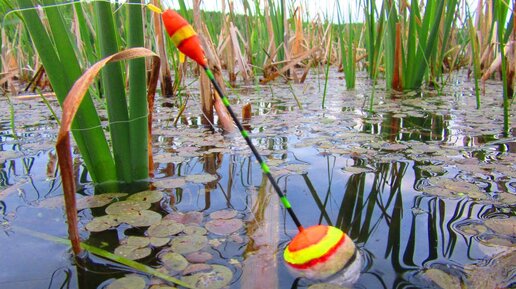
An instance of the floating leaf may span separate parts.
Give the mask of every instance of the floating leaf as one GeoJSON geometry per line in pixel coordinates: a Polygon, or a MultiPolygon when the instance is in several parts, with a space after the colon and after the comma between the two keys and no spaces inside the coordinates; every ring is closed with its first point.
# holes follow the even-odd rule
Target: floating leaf
{"type": "Polygon", "coordinates": [[[470,235],[474,236],[479,235],[487,231],[488,230],[486,226],[477,221],[471,220],[467,220],[455,225],[455,227],[458,231],[464,235],[470,235]]]}
{"type": "Polygon", "coordinates": [[[169,178],[167,179],[162,179],[158,180],[153,183],[155,187],[165,189],[170,189],[183,187],[186,183],[186,182],[184,178],[169,178]]]}
{"type": "Polygon", "coordinates": [[[510,236],[491,234],[483,234],[478,237],[481,243],[482,243],[487,246],[499,246],[512,247],[516,247],[516,237],[510,236]]]}
{"type": "Polygon", "coordinates": [[[106,289],[142,289],[146,288],[146,282],[144,278],[137,276],[132,275],[130,276],[126,276],[119,279],[117,279],[107,286],[106,289]]]}
{"type": "Polygon", "coordinates": [[[208,237],[201,235],[194,234],[190,235],[178,236],[173,238],[170,244],[172,251],[181,254],[187,254],[193,252],[198,251],[202,249],[207,246],[208,241],[208,237]]]}
{"type": "Polygon", "coordinates": [[[95,195],[83,197],[77,200],[77,209],[80,210],[88,208],[93,208],[102,207],[112,202],[113,200],[127,196],[127,193],[105,193],[103,194],[95,195]]]}
{"type": "Polygon", "coordinates": [[[167,244],[170,240],[170,238],[156,237],[150,237],[149,240],[150,240],[150,244],[155,247],[161,247],[167,244]]]}
{"type": "Polygon", "coordinates": [[[188,224],[199,224],[201,223],[203,218],[203,214],[201,212],[193,211],[191,212],[184,213],[180,212],[173,212],[168,215],[164,217],[164,219],[169,220],[173,220],[179,223],[187,225],[188,224]]]}
{"type": "Polygon", "coordinates": [[[149,209],[151,205],[150,203],[146,202],[130,200],[125,200],[127,201],[122,201],[114,203],[108,206],[105,210],[107,214],[116,215],[124,214],[130,211],[136,212],[139,211],[149,209]]]}
{"type": "Polygon", "coordinates": [[[184,228],[184,233],[188,235],[193,234],[205,235],[207,234],[207,230],[205,228],[197,226],[198,225],[189,225],[184,228]]]}
{"type": "Polygon", "coordinates": [[[347,168],[343,168],[343,170],[350,173],[355,174],[365,173],[372,172],[372,169],[363,167],[345,167],[347,168]]]}
{"type": "Polygon", "coordinates": [[[140,248],[148,246],[150,243],[150,242],[149,238],[145,237],[137,236],[129,236],[128,238],[122,241],[122,243],[128,245],[138,247],[140,248]]]}
{"type": "Polygon", "coordinates": [[[221,219],[216,219],[208,222],[205,224],[206,229],[212,233],[220,235],[228,235],[237,231],[241,228],[242,228],[243,224],[242,220],[238,219],[231,219],[227,220],[221,219]]]}
{"type": "Polygon", "coordinates": [[[179,156],[175,155],[171,153],[162,153],[164,154],[159,154],[153,157],[155,158],[153,159],[155,163],[180,163],[186,160],[184,159],[186,158],[179,156]]]}
{"type": "Polygon", "coordinates": [[[319,284],[314,284],[308,287],[307,289],[347,289],[347,287],[342,287],[338,285],[330,283],[317,283],[319,284]]]}
{"type": "Polygon", "coordinates": [[[211,182],[219,180],[217,175],[207,174],[193,174],[195,175],[190,175],[186,176],[186,181],[202,184],[211,182]]]}
{"type": "Polygon", "coordinates": [[[211,270],[207,272],[202,272],[193,274],[189,276],[183,276],[182,280],[196,288],[201,289],[219,289],[224,287],[228,285],[231,281],[233,277],[233,272],[225,266],[219,265],[211,265],[211,270]]]}
{"type": "Polygon", "coordinates": [[[196,273],[202,271],[207,271],[212,269],[211,265],[207,264],[191,264],[182,272],[184,276],[185,275],[188,275],[194,273],[196,273]]]}
{"type": "Polygon", "coordinates": [[[285,165],[284,169],[297,174],[306,174],[310,166],[305,164],[290,164],[286,166],[285,165]]]}
{"type": "Polygon", "coordinates": [[[407,145],[401,144],[387,144],[381,147],[383,148],[380,149],[387,151],[396,151],[405,150],[409,147],[407,145]]]}
{"type": "Polygon", "coordinates": [[[451,275],[441,270],[432,268],[431,269],[425,270],[423,274],[425,277],[431,280],[441,288],[452,289],[460,289],[462,288],[460,279],[458,277],[454,276],[451,275]]]}
{"type": "Polygon", "coordinates": [[[185,227],[184,225],[176,222],[176,221],[168,219],[168,220],[163,219],[162,221],[149,227],[147,231],[147,235],[151,237],[169,237],[177,234],[183,231],[185,227]]]}
{"type": "Polygon", "coordinates": [[[213,258],[213,257],[210,253],[206,252],[202,252],[196,251],[198,252],[193,252],[186,255],[185,257],[189,262],[194,263],[204,263],[213,258]]]}
{"type": "Polygon", "coordinates": [[[237,214],[238,212],[235,210],[231,209],[227,209],[225,210],[221,210],[213,212],[208,216],[212,219],[229,219],[234,218],[237,214]]]}
{"type": "Polygon", "coordinates": [[[110,229],[119,225],[120,223],[115,216],[111,215],[106,215],[104,216],[96,217],[91,220],[87,225],[86,223],[86,229],[91,232],[101,232],[110,229]]]}
{"type": "Polygon", "coordinates": [[[154,191],[144,191],[134,194],[129,197],[128,196],[128,200],[139,201],[154,203],[160,201],[163,197],[163,193],[160,191],[152,190],[154,191]]]}
{"type": "Polygon", "coordinates": [[[151,250],[151,249],[147,247],[141,248],[137,246],[127,245],[121,245],[115,249],[114,253],[121,256],[131,260],[136,260],[144,258],[150,255],[152,251],[151,250]]]}
{"type": "Polygon", "coordinates": [[[136,227],[145,227],[153,225],[159,223],[162,217],[159,213],[153,211],[147,210],[143,210],[139,211],[128,211],[122,214],[116,215],[119,221],[130,225],[136,227]]]}
{"type": "Polygon", "coordinates": [[[507,218],[493,218],[485,220],[485,225],[495,232],[499,234],[502,234],[510,236],[516,236],[516,217],[511,217],[507,218]]]}
{"type": "Polygon", "coordinates": [[[175,252],[166,252],[159,257],[161,261],[162,264],[169,270],[171,270],[177,272],[184,270],[188,265],[189,264],[188,262],[182,255],[175,252]]]}

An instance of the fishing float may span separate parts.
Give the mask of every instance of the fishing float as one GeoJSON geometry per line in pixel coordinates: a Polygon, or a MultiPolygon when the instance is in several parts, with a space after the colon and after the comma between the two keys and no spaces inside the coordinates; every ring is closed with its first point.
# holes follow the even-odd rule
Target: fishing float
{"type": "Polygon", "coordinates": [[[213,73],[209,68],[208,63],[198,37],[194,29],[182,16],[172,9],[163,10],[148,3],[147,7],[153,11],[160,14],[168,34],[179,51],[193,60],[203,68],[241,134],[260,166],[262,171],[266,175],[285,208],[299,231],[285,249],[283,256],[288,269],[296,276],[312,279],[327,279],[356,261],[358,252],[354,243],[343,231],[335,227],[320,224],[304,228],[295,214],[289,201],[278,185],[271,173],[267,164],[261,156],[250,139],[248,131],[244,129],[230,105],[230,101],[224,94],[213,73]]]}

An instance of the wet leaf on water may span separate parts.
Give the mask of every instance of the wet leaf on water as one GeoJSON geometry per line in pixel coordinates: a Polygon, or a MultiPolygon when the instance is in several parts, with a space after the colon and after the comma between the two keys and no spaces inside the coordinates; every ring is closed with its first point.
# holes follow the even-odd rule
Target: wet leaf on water
{"type": "Polygon", "coordinates": [[[467,289],[505,288],[511,288],[510,284],[514,282],[514,264],[516,264],[516,255],[513,250],[503,250],[501,253],[497,254],[486,263],[478,263],[464,266],[464,269],[468,276],[469,285],[467,289]]]}
{"type": "Polygon", "coordinates": [[[466,220],[462,222],[456,225],[455,224],[456,231],[457,230],[464,235],[468,235],[473,236],[479,235],[487,231],[488,229],[486,226],[477,221],[471,220],[466,220]]]}
{"type": "Polygon", "coordinates": [[[177,234],[183,231],[185,227],[184,225],[173,220],[168,219],[164,219],[159,222],[149,227],[147,231],[147,235],[151,237],[169,237],[177,234]]]}
{"type": "Polygon", "coordinates": [[[156,284],[158,285],[153,285],[148,289],[176,289],[176,287],[174,287],[166,285],[156,284]]]}
{"type": "Polygon", "coordinates": [[[349,173],[356,174],[372,172],[373,170],[369,168],[361,167],[346,167],[342,169],[344,170],[344,171],[349,173]]]}
{"type": "Polygon", "coordinates": [[[493,218],[485,220],[485,225],[493,231],[499,234],[507,235],[516,237],[516,217],[510,217],[508,218],[493,218]]]}
{"type": "Polygon", "coordinates": [[[197,251],[198,252],[193,252],[186,255],[185,257],[189,262],[194,263],[204,263],[213,258],[213,257],[210,253],[197,251]]]}
{"type": "Polygon", "coordinates": [[[149,238],[145,237],[137,236],[128,236],[127,239],[123,240],[121,243],[126,245],[138,247],[140,248],[148,246],[150,243],[150,242],[149,238]]]}
{"type": "Polygon", "coordinates": [[[489,234],[483,234],[478,237],[481,243],[487,246],[497,246],[512,247],[516,247],[516,237],[507,236],[503,235],[489,234]]]}
{"type": "Polygon", "coordinates": [[[153,183],[155,187],[165,189],[170,189],[183,187],[186,183],[185,178],[179,177],[181,178],[174,178],[162,179],[154,181],[154,183],[153,183]]]}
{"type": "Polygon", "coordinates": [[[186,181],[192,182],[200,184],[203,184],[219,180],[217,175],[207,174],[193,174],[195,175],[190,175],[186,176],[186,181]]]}
{"type": "Polygon", "coordinates": [[[382,147],[381,149],[385,151],[397,151],[404,150],[408,149],[408,146],[403,144],[398,144],[395,143],[391,144],[387,144],[383,146],[382,147]]]}
{"type": "Polygon", "coordinates": [[[127,193],[105,193],[103,194],[95,195],[83,197],[77,200],[77,209],[80,210],[88,208],[93,208],[102,207],[112,202],[113,200],[127,196],[127,193]]]}
{"type": "Polygon", "coordinates": [[[185,276],[186,275],[202,271],[207,271],[211,269],[212,268],[211,265],[207,264],[202,264],[198,263],[200,264],[191,264],[182,272],[185,276]]]}
{"type": "Polygon", "coordinates": [[[139,211],[129,211],[122,214],[116,215],[119,221],[130,225],[136,227],[147,227],[155,224],[160,222],[162,217],[159,213],[153,211],[147,210],[143,210],[139,211]]]}
{"type": "Polygon", "coordinates": [[[236,210],[230,209],[224,209],[226,210],[221,210],[213,212],[208,216],[212,219],[230,219],[234,218],[237,214],[238,213],[236,210]]]}
{"type": "Polygon", "coordinates": [[[211,265],[211,269],[207,272],[201,272],[186,276],[183,277],[182,280],[196,288],[201,289],[219,289],[224,287],[228,285],[231,281],[233,277],[233,272],[228,268],[224,266],[220,265],[211,265]]]}
{"type": "Polygon", "coordinates": [[[190,235],[192,234],[205,235],[207,234],[207,230],[205,228],[195,225],[187,225],[189,226],[185,226],[184,231],[185,234],[190,235]]]}
{"type": "Polygon", "coordinates": [[[163,193],[160,191],[152,190],[154,191],[145,191],[134,194],[127,198],[129,199],[127,200],[140,201],[151,203],[154,203],[160,201],[163,197],[163,193]]]}
{"type": "Polygon", "coordinates": [[[423,192],[428,194],[431,195],[443,198],[459,198],[463,197],[450,190],[444,188],[438,187],[426,187],[422,189],[423,192]]]}
{"type": "Polygon", "coordinates": [[[223,219],[216,219],[214,220],[208,221],[205,225],[206,229],[212,233],[219,235],[228,235],[237,231],[244,226],[242,220],[238,219],[231,219],[227,220],[223,219]]]}
{"type": "Polygon", "coordinates": [[[438,174],[442,174],[447,172],[446,171],[443,166],[432,165],[429,165],[425,166],[419,166],[418,168],[424,171],[426,171],[430,173],[438,174]]]}
{"type": "Polygon", "coordinates": [[[131,211],[136,212],[148,209],[151,207],[151,204],[147,202],[140,201],[126,200],[127,201],[122,201],[114,203],[113,203],[106,208],[106,213],[112,215],[119,215],[124,214],[131,211]]]}
{"type": "Polygon", "coordinates": [[[197,225],[201,224],[203,218],[203,214],[200,212],[195,211],[191,211],[191,212],[184,213],[180,212],[173,212],[164,217],[165,220],[173,220],[177,222],[185,225],[190,224],[197,224],[197,225]]]}
{"type": "Polygon", "coordinates": [[[319,284],[314,284],[308,287],[307,289],[346,289],[349,287],[342,287],[338,285],[330,283],[317,283],[319,284]]]}
{"type": "Polygon", "coordinates": [[[441,288],[452,289],[461,289],[461,282],[459,278],[455,276],[453,276],[441,270],[432,268],[431,269],[425,270],[423,274],[425,277],[431,280],[441,288]]]}
{"type": "Polygon", "coordinates": [[[119,279],[117,279],[107,286],[106,289],[142,289],[146,288],[146,282],[144,278],[138,276],[132,275],[130,276],[126,276],[119,279]]]}
{"type": "Polygon", "coordinates": [[[165,153],[161,154],[155,155],[153,159],[155,163],[181,163],[181,162],[185,161],[185,158],[180,156],[175,155],[171,153],[165,153]]]}
{"type": "Polygon", "coordinates": [[[293,173],[300,174],[306,174],[310,166],[306,164],[290,164],[286,166],[283,168],[293,173]]]}
{"type": "Polygon", "coordinates": [[[161,247],[166,245],[170,240],[170,238],[156,237],[150,237],[149,240],[150,240],[150,244],[155,247],[161,247]]]}
{"type": "Polygon", "coordinates": [[[86,226],[85,226],[88,231],[93,232],[101,232],[110,229],[119,225],[120,223],[115,216],[111,215],[107,215],[103,216],[93,218],[86,226]]]}
{"type": "Polygon", "coordinates": [[[169,270],[171,270],[177,272],[184,270],[188,265],[189,264],[188,262],[182,255],[175,252],[166,252],[159,257],[161,261],[162,264],[169,270]]]}
{"type": "Polygon", "coordinates": [[[144,258],[150,255],[152,251],[151,249],[147,247],[141,248],[137,246],[127,245],[120,245],[119,247],[115,248],[114,254],[124,257],[131,260],[136,260],[144,258]]]}
{"type": "Polygon", "coordinates": [[[0,163],[2,163],[6,161],[6,160],[13,159],[20,157],[22,154],[21,152],[17,151],[0,151],[0,163]]]}
{"type": "Polygon", "coordinates": [[[202,249],[207,246],[208,240],[206,236],[194,234],[192,235],[187,235],[174,237],[170,244],[172,252],[173,251],[180,254],[186,254],[201,250],[202,249]]]}

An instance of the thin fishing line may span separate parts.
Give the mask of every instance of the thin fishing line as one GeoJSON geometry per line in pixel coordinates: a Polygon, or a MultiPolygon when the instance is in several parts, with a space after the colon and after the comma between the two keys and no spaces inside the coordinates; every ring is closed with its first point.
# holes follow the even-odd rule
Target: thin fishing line
{"type": "Polygon", "coordinates": [[[140,120],[144,118],[148,118],[149,114],[148,112],[147,114],[130,120],[124,120],[108,122],[107,125],[102,125],[102,124],[95,126],[85,128],[81,128],[71,129],[71,131],[87,131],[96,129],[100,128],[103,129],[108,126],[122,124],[130,124],[131,122],[135,122],[140,120]]]}

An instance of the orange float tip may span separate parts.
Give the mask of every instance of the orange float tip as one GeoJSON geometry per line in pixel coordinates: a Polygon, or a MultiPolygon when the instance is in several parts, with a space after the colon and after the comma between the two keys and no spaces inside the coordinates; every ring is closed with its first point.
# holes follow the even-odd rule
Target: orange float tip
{"type": "Polygon", "coordinates": [[[162,18],[167,32],[175,46],[184,54],[188,57],[192,59],[200,65],[206,68],[207,64],[207,61],[198,37],[194,29],[182,16],[173,10],[169,9],[162,13],[162,18]]]}

